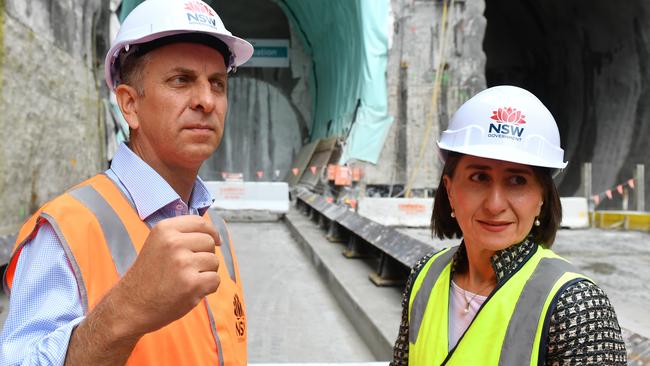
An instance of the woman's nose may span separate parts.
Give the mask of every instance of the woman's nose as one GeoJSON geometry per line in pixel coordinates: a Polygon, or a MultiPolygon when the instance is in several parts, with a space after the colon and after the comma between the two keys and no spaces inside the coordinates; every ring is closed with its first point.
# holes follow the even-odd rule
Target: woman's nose
{"type": "Polygon", "coordinates": [[[497,214],[501,212],[506,209],[508,205],[506,192],[504,187],[497,184],[492,184],[489,188],[487,192],[487,196],[485,197],[484,204],[485,209],[492,214],[497,214]]]}

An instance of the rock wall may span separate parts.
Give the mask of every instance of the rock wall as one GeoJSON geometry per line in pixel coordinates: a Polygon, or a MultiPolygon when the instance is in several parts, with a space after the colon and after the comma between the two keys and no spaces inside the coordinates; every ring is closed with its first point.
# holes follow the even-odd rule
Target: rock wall
{"type": "Polygon", "coordinates": [[[98,91],[104,76],[94,70],[102,64],[107,42],[103,24],[107,25],[108,7],[102,0],[73,0],[65,1],[39,0],[0,0],[0,126],[0,235],[15,233],[24,219],[42,204],[81,180],[97,172],[105,165],[103,123],[100,117],[100,99],[98,91]]]}
{"type": "Polygon", "coordinates": [[[415,189],[437,187],[441,167],[437,154],[436,140],[453,112],[468,98],[485,87],[484,67],[485,61],[482,45],[485,27],[484,2],[455,2],[445,10],[443,2],[435,1],[391,0],[392,24],[388,25],[391,39],[387,72],[389,100],[389,113],[396,117],[377,165],[365,164],[366,184],[394,184],[404,186],[409,183],[415,189]],[[438,93],[438,109],[431,108],[437,72],[441,72],[438,93]]]}
{"type": "MultiPolygon", "coordinates": [[[[548,106],[558,122],[568,167],[557,179],[561,196],[583,195],[581,169],[584,162],[592,162],[593,193],[601,193],[622,183],[633,177],[635,164],[646,164],[646,172],[650,166],[650,69],[648,65],[650,42],[650,4],[643,1],[627,1],[624,5],[604,0],[567,2],[559,0],[539,2],[530,0],[513,3],[505,0],[489,0],[486,9],[487,27],[484,46],[487,57],[486,70],[488,85],[507,83],[522,86],[532,91],[548,106]]],[[[598,208],[621,209],[621,195],[614,191],[614,200],[605,199],[598,208]]],[[[632,190],[629,208],[635,208],[635,198],[632,190]]],[[[650,205],[650,197],[646,194],[646,211],[650,205]]],[[[646,193],[650,187],[650,179],[646,179],[646,193]]]]}
{"type": "MultiPolygon", "coordinates": [[[[592,194],[600,193],[602,202],[597,208],[621,209],[621,197],[615,190],[612,200],[605,199],[603,192],[634,177],[635,165],[646,165],[645,192],[650,191],[650,107],[650,69],[647,65],[650,54],[650,5],[640,0],[627,2],[623,5],[605,0],[568,2],[560,0],[539,2],[532,0],[513,2],[505,0],[467,1],[452,1],[446,15],[448,40],[443,39],[443,2],[419,0],[392,0],[391,44],[388,69],[389,109],[395,120],[377,166],[366,164],[366,183],[385,185],[411,183],[413,188],[437,187],[440,167],[436,154],[435,141],[458,106],[486,86],[508,84],[521,86],[532,91],[548,106],[558,122],[566,159],[571,163],[556,179],[562,196],[584,196],[581,169],[584,162],[592,162],[592,194]],[[433,108],[432,99],[437,71],[442,73],[437,108],[433,108]]],[[[635,210],[635,190],[631,190],[629,208],[635,210]]],[[[645,208],[650,207],[650,194],[645,193],[645,208]]]]}

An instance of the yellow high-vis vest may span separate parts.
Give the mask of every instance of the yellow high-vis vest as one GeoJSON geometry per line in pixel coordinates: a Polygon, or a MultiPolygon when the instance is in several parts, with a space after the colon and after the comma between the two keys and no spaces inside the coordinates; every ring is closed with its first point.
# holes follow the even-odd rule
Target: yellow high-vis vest
{"type": "Polygon", "coordinates": [[[548,249],[537,246],[532,255],[520,269],[494,290],[481,307],[473,320],[454,348],[449,351],[448,343],[449,291],[450,287],[452,258],[458,247],[448,248],[436,254],[425,264],[414,282],[409,300],[409,365],[427,366],[438,365],[484,365],[489,366],[538,365],[547,350],[540,348],[552,312],[558,295],[568,286],[581,280],[589,280],[586,276],[579,274],[571,264],[548,249]]]}
{"type": "MultiPolygon", "coordinates": [[[[24,244],[32,240],[44,220],[52,225],[63,246],[76,278],[85,315],[91,311],[103,297],[122,277],[136,258],[150,232],[150,228],[139,217],[134,207],[110,178],[100,173],[46,204],[27,221],[19,232],[14,252],[5,273],[4,281],[7,288],[14,289],[13,281],[17,263],[24,244]]],[[[230,237],[224,221],[209,209],[204,215],[205,220],[217,229],[221,237],[222,243],[216,252],[220,264],[218,270],[221,282],[216,292],[207,296],[195,308],[179,319],[158,330],[144,335],[137,343],[127,362],[127,366],[139,366],[154,365],[158,366],[197,365],[242,366],[247,364],[246,338],[247,330],[242,284],[230,237]]]]}

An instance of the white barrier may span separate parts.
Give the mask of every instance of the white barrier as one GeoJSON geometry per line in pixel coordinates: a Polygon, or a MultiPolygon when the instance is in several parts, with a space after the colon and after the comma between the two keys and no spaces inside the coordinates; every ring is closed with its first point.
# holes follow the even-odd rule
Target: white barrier
{"type": "Polygon", "coordinates": [[[358,214],[383,225],[388,226],[423,227],[429,227],[433,205],[433,198],[378,198],[364,197],[359,200],[358,205],[358,214]]]}
{"type": "Polygon", "coordinates": [[[288,184],[285,182],[234,182],[212,181],[206,181],[205,183],[208,189],[215,199],[212,208],[223,210],[252,210],[267,211],[275,213],[286,213],[289,209],[289,201],[288,184]]]}
{"type": "MultiPolygon", "coordinates": [[[[433,199],[417,198],[408,199],[402,198],[378,198],[364,197],[359,200],[358,207],[358,214],[386,226],[429,227],[433,204],[433,199]]],[[[563,215],[561,226],[567,228],[589,228],[588,204],[586,198],[582,197],[562,197],[561,200],[563,215]]]]}
{"type": "Polygon", "coordinates": [[[561,227],[572,228],[585,228],[589,227],[589,219],[587,198],[581,197],[563,197],[559,199],[561,201],[563,217],[562,218],[561,227]]]}

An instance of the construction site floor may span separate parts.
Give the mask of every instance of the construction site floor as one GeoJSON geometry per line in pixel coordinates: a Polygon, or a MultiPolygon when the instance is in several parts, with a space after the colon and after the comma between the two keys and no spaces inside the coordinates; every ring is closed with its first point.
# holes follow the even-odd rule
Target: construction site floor
{"type": "Polygon", "coordinates": [[[291,236],[289,229],[282,221],[270,223],[230,223],[229,228],[236,250],[244,286],[248,325],[248,339],[249,363],[269,363],[362,362],[375,361],[373,355],[339,306],[331,291],[320,278],[316,269],[291,236]]]}

